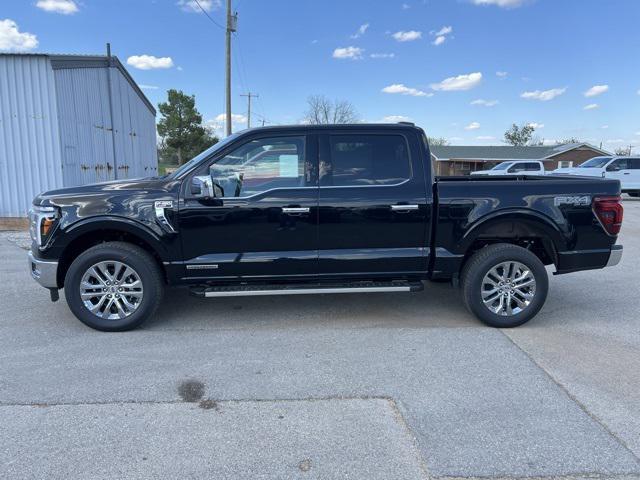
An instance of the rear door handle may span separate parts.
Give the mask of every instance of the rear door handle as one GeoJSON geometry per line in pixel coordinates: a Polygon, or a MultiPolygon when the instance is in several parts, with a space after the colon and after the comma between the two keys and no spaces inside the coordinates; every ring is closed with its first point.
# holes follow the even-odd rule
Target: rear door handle
{"type": "Polygon", "coordinates": [[[305,207],[283,207],[282,210],[283,213],[296,215],[307,213],[309,213],[310,209],[311,208],[305,207]]]}
{"type": "Polygon", "coordinates": [[[405,213],[410,211],[414,211],[419,209],[419,205],[391,205],[391,210],[397,212],[401,213],[405,213]]]}

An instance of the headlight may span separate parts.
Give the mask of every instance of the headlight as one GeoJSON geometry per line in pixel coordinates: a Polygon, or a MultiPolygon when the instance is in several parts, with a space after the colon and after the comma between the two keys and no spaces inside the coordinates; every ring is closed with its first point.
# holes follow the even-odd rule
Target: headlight
{"type": "Polygon", "coordinates": [[[42,246],[54,229],[60,216],[57,209],[53,207],[45,207],[35,206],[29,211],[30,225],[30,233],[32,240],[36,242],[38,246],[42,246]]]}

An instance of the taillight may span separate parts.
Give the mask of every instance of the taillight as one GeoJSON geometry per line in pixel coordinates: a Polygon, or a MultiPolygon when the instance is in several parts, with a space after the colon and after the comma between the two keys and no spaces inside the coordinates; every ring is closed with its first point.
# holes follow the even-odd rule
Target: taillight
{"type": "Polygon", "coordinates": [[[593,210],[600,223],[607,233],[611,235],[618,235],[620,231],[623,219],[623,209],[620,196],[610,196],[606,197],[596,197],[593,201],[593,210]]]}

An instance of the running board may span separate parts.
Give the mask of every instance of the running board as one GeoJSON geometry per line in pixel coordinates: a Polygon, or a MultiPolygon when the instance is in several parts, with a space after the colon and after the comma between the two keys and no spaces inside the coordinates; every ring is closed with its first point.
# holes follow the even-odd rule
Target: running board
{"type": "Polygon", "coordinates": [[[420,291],[424,289],[422,282],[409,282],[399,281],[397,282],[356,282],[349,284],[306,284],[298,285],[294,284],[280,285],[248,285],[226,286],[192,287],[190,293],[196,296],[209,298],[214,297],[266,296],[285,295],[326,294],[353,293],[409,292],[420,291]]]}

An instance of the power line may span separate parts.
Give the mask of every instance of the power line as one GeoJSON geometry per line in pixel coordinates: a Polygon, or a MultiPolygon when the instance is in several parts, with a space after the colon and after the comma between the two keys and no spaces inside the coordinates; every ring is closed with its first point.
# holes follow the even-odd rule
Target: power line
{"type": "Polygon", "coordinates": [[[223,30],[225,30],[225,27],[224,27],[214,20],[202,6],[199,2],[198,0],[194,0],[197,5],[200,9],[206,16],[211,22],[219,28],[223,30]]]}

